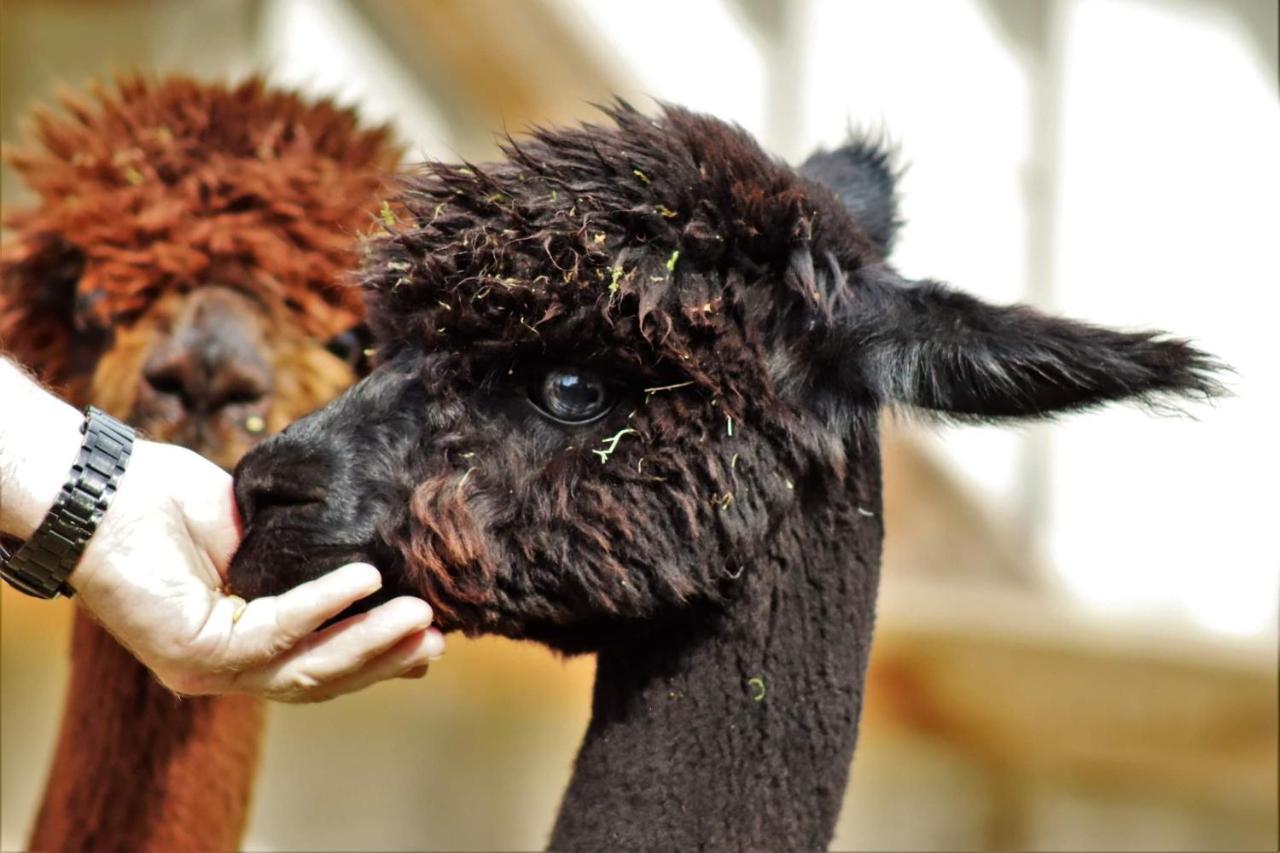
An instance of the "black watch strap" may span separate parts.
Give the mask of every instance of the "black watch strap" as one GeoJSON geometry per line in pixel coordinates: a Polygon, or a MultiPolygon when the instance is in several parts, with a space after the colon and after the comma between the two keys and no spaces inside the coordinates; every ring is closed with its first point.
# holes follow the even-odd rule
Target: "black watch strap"
{"type": "Polygon", "coordinates": [[[94,407],[88,406],[81,430],[85,437],[68,479],[55,503],[31,538],[10,556],[0,544],[0,576],[19,591],[40,598],[51,598],[59,594],[71,596],[74,592],[65,581],[78,562],[116,491],[120,479],[128,465],[135,437],[133,429],[94,407]]]}

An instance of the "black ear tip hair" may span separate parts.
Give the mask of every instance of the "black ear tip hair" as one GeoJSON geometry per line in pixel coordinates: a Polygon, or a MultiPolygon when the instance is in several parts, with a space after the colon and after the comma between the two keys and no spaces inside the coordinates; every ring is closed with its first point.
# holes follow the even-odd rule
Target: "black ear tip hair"
{"type": "Polygon", "coordinates": [[[1201,400],[1212,403],[1215,399],[1236,397],[1235,393],[1227,381],[1239,376],[1238,372],[1229,364],[1212,354],[1195,346],[1191,341],[1180,339],[1176,342],[1182,350],[1186,359],[1183,370],[1181,390],[1188,395],[1199,395],[1201,400]]]}
{"type": "Polygon", "coordinates": [[[830,164],[838,163],[870,171],[878,176],[887,188],[895,188],[898,181],[910,168],[903,162],[900,144],[892,138],[886,130],[851,126],[846,132],[845,140],[834,148],[818,147],[801,166],[801,171],[805,171],[811,164],[825,163],[830,164]]]}
{"type": "Polygon", "coordinates": [[[1134,360],[1150,372],[1146,380],[1133,379],[1137,385],[1145,384],[1145,389],[1135,387],[1126,394],[1122,393],[1110,398],[1102,398],[1079,408],[1088,410],[1098,405],[1127,399],[1153,415],[1197,419],[1195,407],[1204,404],[1212,406],[1220,399],[1235,397],[1235,393],[1225,381],[1225,377],[1239,375],[1232,367],[1212,354],[1194,345],[1190,340],[1163,333],[1139,334],[1149,347],[1146,358],[1139,357],[1134,360]]]}
{"type": "Polygon", "coordinates": [[[899,155],[896,148],[887,142],[887,134],[852,130],[846,142],[832,150],[818,149],[796,169],[802,176],[831,190],[886,257],[889,253],[902,220],[898,216],[897,181],[904,170],[898,166],[899,155]]]}

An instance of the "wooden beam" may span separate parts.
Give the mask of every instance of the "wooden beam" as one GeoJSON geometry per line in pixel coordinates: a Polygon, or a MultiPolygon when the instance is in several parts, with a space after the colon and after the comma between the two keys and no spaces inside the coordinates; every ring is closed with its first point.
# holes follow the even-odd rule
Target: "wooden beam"
{"type": "Polygon", "coordinates": [[[1129,782],[1189,795],[1227,797],[1252,810],[1274,809],[1277,798],[1277,675],[1274,642],[1216,637],[1158,622],[1092,615],[1045,597],[964,582],[916,581],[890,577],[886,583],[869,674],[867,726],[905,730],[946,743],[986,764],[1028,773],[1129,782]]]}
{"type": "Polygon", "coordinates": [[[403,2],[399,0],[366,0],[351,5],[383,39],[390,50],[422,83],[454,128],[458,155],[469,158],[488,157],[495,152],[494,131],[517,132],[532,124],[551,124],[598,116],[591,104],[606,102],[615,94],[631,98],[639,96],[638,86],[617,63],[610,62],[602,43],[591,43],[563,20],[553,5],[539,2],[511,2],[507,0],[432,0],[428,2],[403,2]]]}

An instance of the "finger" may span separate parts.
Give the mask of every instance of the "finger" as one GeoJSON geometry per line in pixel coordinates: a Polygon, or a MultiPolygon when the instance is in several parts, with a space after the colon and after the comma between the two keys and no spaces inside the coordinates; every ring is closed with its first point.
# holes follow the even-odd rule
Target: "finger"
{"type": "Polygon", "coordinates": [[[398,678],[409,679],[420,679],[426,675],[429,669],[428,665],[421,665],[423,666],[413,668],[401,674],[398,678]]]}
{"type": "Polygon", "coordinates": [[[199,530],[200,542],[206,549],[214,565],[223,579],[227,578],[231,560],[243,537],[243,533],[238,510],[235,503],[232,483],[228,481],[221,497],[212,507],[213,518],[199,530]]]}
{"type": "MultiPolygon", "coordinates": [[[[255,599],[241,609],[234,597],[224,597],[217,602],[209,620],[214,631],[223,630],[228,638],[222,658],[223,668],[240,670],[262,665],[286,652],[330,618],[381,587],[381,576],[373,566],[355,562],[339,568],[315,580],[304,583],[280,595],[255,599]]],[[[430,620],[430,606],[417,599],[420,619],[425,612],[426,625],[430,620]]]]}
{"type": "Polygon", "coordinates": [[[351,666],[329,669],[323,661],[317,662],[304,653],[286,662],[270,666],[251,674],[243,674],[236,679],[235,689],[287,702],[309,702],[320,701],[350,692],[384,679],[396,677],[410,670],[425,666],[443,650],[443,638],[435,628],[422,628],[398,635],[375,653],[367,655],[351,666]],[[321,667],[319,671],[313,670],[313,666],[321,667]]]}
{"type": "Polygon", "coordinates": [[[403,597],[383,604],[368,612],[351,617],[312,636],[300,643],[288,654],[256,670],[252,678],[241,677],[242,683],[260,690],[275,691],[291,679],[305,687],[330,682],[355,672],[408,636],[421,632],[430,624],[430,609],[419,599],[403,597]]]}
{"type": "Polygon", "coordinates": [[[289,701],[302,702],[319,702],[361,690],[379,682],[401,676],[413,671],[421,671],[424,675],[428,665],[423,660],[435,660],[443,650],[443,637],[437,629],[429,628],[417,634],[407,637],[387,652],[371,661],[366,666],[347,676],[329,683],[289,701]]]}
{"type": "Polygon", "coordinates": [[[165,461],[182,467],[181,480],[182,486],[174,490],[174,497],[182,510],[192,537],[205,552],[221,576],[225,578],[233,555],[242,537],[238,524],[238,515],[234,500],[232,476],[210,462],[190,452],[176,448],[165,448],[168,453],[165,461]]]}

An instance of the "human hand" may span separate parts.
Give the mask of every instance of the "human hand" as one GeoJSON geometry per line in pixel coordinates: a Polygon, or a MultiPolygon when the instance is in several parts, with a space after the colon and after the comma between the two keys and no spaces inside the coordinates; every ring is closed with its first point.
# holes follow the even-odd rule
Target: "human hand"
{"type": "Polygon", "coordinates": [[[318,626],[381,587],[379,572],[366,564],[350,564],[281,595],[246,602],[222,591],[228,565],[239,540],[230,475],[193,453],[174,446],[139,440],[114,498],[69,580],[81,604],[171,689],[180,694],[245,693],[287,702],[310,702],[332,698],[395,676],[422,677],[428,662],[444,653],[443,635],[431,625],[432,608],[420,599],[403,596],[317,632],[318,626]]]}

